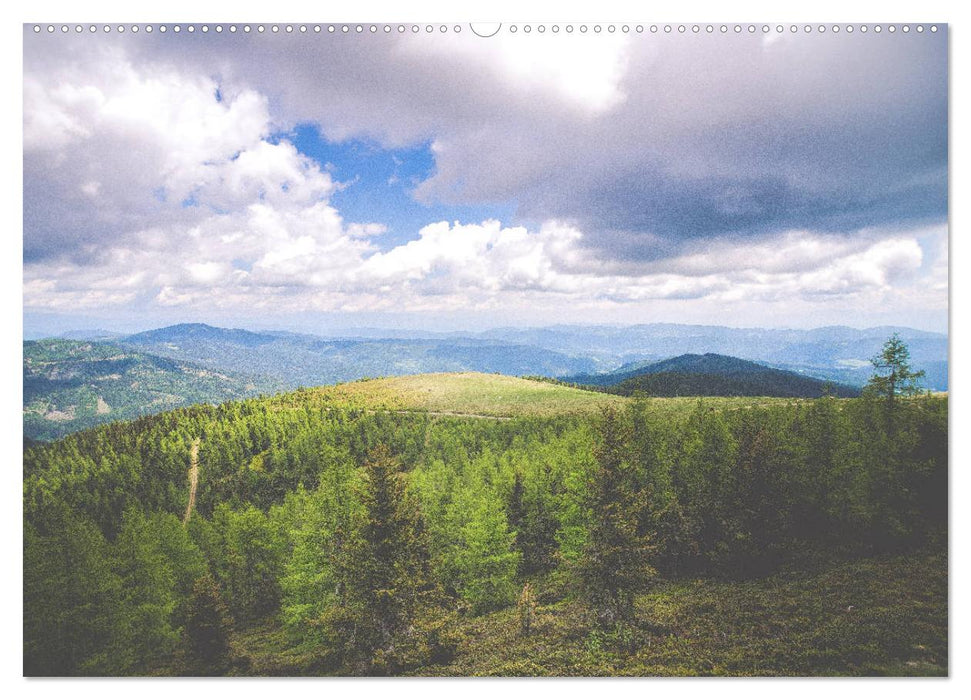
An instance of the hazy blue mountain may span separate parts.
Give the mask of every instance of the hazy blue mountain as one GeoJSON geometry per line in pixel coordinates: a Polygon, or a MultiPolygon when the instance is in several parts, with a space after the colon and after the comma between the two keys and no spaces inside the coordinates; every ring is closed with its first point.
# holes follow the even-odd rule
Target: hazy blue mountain
{"type": "Polygon", "coordinates": [[[123,335],[119,333],[102,329],[85,329],[81,330],[73,330],[62,333],[57,338],[72,340],[82,340],[104,342],[115,340],[123,335]]]}
{"type": "Polygon", "coordinates": [[[639,391],[652,396],[763,396],[815,398],[828,393],[836,396],[847,397],[858,396],[860,392],[858,388],[826,381],[728,356],[708,353],[703,355],[687,354],[639,367],[603,375],[587,376],[582,375],[566,378],[570,382],[604,387],[612,393],[631,395],[639,391]]]}
{"type": "Polygon", "coordinates": [[[812,376],[863,386],[872,374],[870,358],[878,354],[889,336],[896,331],[910,349],[913,368],[927,372],[925,387],[936,390],[947,390],[948,339],[946,335],[902,327],[887,326],[864,329],[835,326],[806,330],[784,329],[741,329],[724,327],[671,324],[649,324],[625,327],[611,326],[558,326],[526,329],[510,328],[492,330],[477,336],[555,349],[561,352],[594,357],[603,362],[615,361],[615,368],[622,372],[666,358],[689,354],[714,353],[758,362],[812,376]]]}
{"type": "Polygon", "coordinates": [[[123,338],[124,344],[145,346],[160,345],[171,345],[174,349],[208,347],[221,343],[250,347],[258,347],[276,340],[277,336],[270,333],[261,333],[240,329],[227,329],[214,327],[204,324],[193,323],[191,324],[180,324],[134,334],[123,338]]]}
{"type": "Polygon", "coordinates": [[[201,402],[217,403],[280,389],[280,385],[257,378],[218,371],[188,362],[136,352],[113,344],[59,339],[23,342],[23,405],[24,435],[37,439],[53,439],[75,431],[110,421],[126,419],[201,402]]]}
{"type": "Polygon", "coordinates": [[[358,379],[365,376],[382,376],[434,372],[465,371],[496,372],[509,375],[540,374],[549,376],[592,371],[598,367],[592,360],[552,350],[487,339],[471,338],[358,338],[328,339],[309,335],[280,332],[254,332],[236,329],[222,329],[200,324],[183,324],[129,336],[120,340],[121,344],[158,355],[195,362],[210,367],[267,376],[291,386],[327,384],[358,379]]]}

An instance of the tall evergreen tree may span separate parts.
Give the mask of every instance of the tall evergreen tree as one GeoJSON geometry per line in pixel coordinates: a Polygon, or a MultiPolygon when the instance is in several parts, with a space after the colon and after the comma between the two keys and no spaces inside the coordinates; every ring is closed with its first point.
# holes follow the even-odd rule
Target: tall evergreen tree
{"type": "Polygon", "coordinates": [[[207,573],[195,581],[186,609],[185,635],[186,647],[186,667],[192,673],[200,675],[219,675],[225,672],[229,664],[231,656],[229,640],[232,622],[217,583],[213,577],[207,573]]]}
{"type": "Polygon", "coordinates": [[[910,365],[910,354],[909,349],[895,332],[885,343],[880,353],[871,359],[875,372],[868,384],[868,388],[878,395],[886,398],[888,407],[892,409],[895,399],[899,395],[912,395],[920,391],[920,381],[925,375],[924,370],[914,371],[910,365]]]}
{"type": "Polygon", "coordinates": [[[273,612],[278,608],[281,594],[279,580],[282,571],[281,548],[278,535],[263,512],[251,505],[235,512],[223,503],[215,511],[213,522],[221,538],[221,556],[217,563],[216,572],[226,593],[226,598],[235,619],[240,624],[248,623],[273,612]]]}
{"type": "Polygon", "coordinates": [[[455,533],[455,538],[445,555],[449,577],[454,579],[457,592],[471,605],[473,613],[478,614],[500,608],[515,601],[516,592],[515,577],[522,554],[514,549],[515,534],[509,530],[505,508],[498,496],[490,493],[480,485],[474,485],[460,492],[449,511],[451,526],[455,533]]]}
{"type": "Polygon", "coordinates": [[[135,664],[139,666],[165,655],[174,649],[178,639],[177,631],[172,626],[173,613],[177,605],[175,573],[161,543],[157,518],[147,518],[138,509],[130,508],[124,512],[122,528],[114,544],[116,571],[123,581],[125,619],[131,630],[129,649],[135,664]]]}
{"type": "Polygon", "coordinates": [[[633,495],[634,481],[626,450],[630,442],[630,428],[623,423],[614,410],[604,409],[600,432],[600,441],[596,449],[597,470],[589,486],[588,506],[591,516],[587,542],[579,566],[580,580],[586,597],[596,617],[598,625],[605,629],[632,622],[634,618],[634,597],[637,592],[644,590],[655,573],[649,562],[653,551],[649,536],[638,533],[637,511],[633,495]]]}
{"type": "Polygon", "coordinates": [[[45,509],[43,523],[46,533],[28,522],[24,528],[23,632],[24,644],[24,675],[32,676],[106,675],[124,673],[132,662],[129,646],[131,628],[124,613],[123,582],[112,569],[113,561],[109,545],[99,530],[85,517],[59,503],[45,509]]]}
{"type": "Polygon", "coordinates": [[[346,618],[344,623],[349,625],[347,643],[349,653],[368,664],[377,656],[387,658],[393,654],[396,641],[405,633],[421,605],[423,596],[428,591],[429,565],[425,532],[416,503],[406,491],[406,482],[399,463],[384,444],[371,450],[364,465],[359,494],[362,507],[356,516],[349,534],[340,566],[346,618]]]}
{"type": "MultiPolygon", "coordinates": [[[[526,490],[526,480],[521,472],[516,471],[507,506],[507,516],[509,529],[515,533],[515,548],[521,555],[518,571],[519,576],[523,578],[547,571],[555,566],[556,535],[558,524],[553,511],[553,505],[548,502],[552,495],[542,493],[542,487],[550,480],[547,473],[543,479],[537,472],[533,474],[531,493],[526,490]]],[[[544,471],[548,472],[549,468],[545,466],[544,471]]]]}

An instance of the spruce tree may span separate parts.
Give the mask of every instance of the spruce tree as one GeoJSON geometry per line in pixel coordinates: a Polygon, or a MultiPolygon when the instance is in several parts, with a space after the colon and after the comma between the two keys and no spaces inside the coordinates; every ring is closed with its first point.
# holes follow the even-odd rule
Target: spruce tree
{"type": "Polygon", "coordinates": [[[340,566],[348,635],[346,642],[351,656],[364,661],[369,671],[372,662],[380,656],[388,664],[397,641],[409,628],[428,590],[429,566],[425,533],[416,503],[406,491],[406,482],[399,463],[384,445],[380,445],[371,451],[364,465],[359,492],[361,508],[356,514],[340,566]]]}
{"type": "Polygon", "coordinates": [[[655,572],[649,562],[653,550],[649,536],[639,533],[633,474],[626,452],[630,441],[630,429],[623,424],[613,409],[604,409],[600,430],[600,441],[595,450],[597,469],[589,485],[588,506],[591,518],[586,546],[579,564],[579,573],[584,593],[599,626],[606,630],[634,621],[634,595],[645,589],[655,572]]]}
{"type": "Polygon", "coordinates": [[[229,639],[232,623],[218,585],[213,577],[208,573],[196,580],[186,608],[185,634],[186,650],[186,667],[193,673],[200,675],[220,675],[227,669],[231,656],[229,639]]]}
{"type": "Polygon", "coordinates": [[[123,582],[124,615],[131,632],[131,640],[127,647],[137,668],[168,654],[175,646],[178,640],[177,630],[173,629],[172,620],[177,603],[173,568],[162,546],[157,518],[150,519],[135,508],[129,508],[124,512],[122,529],[114,544],[115,570],[123,582]]]}
{"type": "Polygon", "coordinates": [[[449,564],[447,568],[457,591],[470,606],[474,615],[501,608],[515,601],[516,593],[515,577],[521,558],[520,552],[514,549],[515,533],[510,532],[504,505],[498,496],[489,493],[481,484],[465,489],[457,494],[450,518],[456,537],[445,556],[449,564]]]}
{"type": "Polygon", "coordinates": [[[876,372],[869,381],[868,388],[881,396],[886,397],[888,406],[892,406],[897,395],[912,395],[918,392],[920,388],[920,380],[926,375],[923,370],[913,371],[910,365],[910,353],[908,347],[895,332],[885,343],[880,354],[872,358],[871,362],[876,372]]]}
{"type": "Polygon", "coordinates": [[[556,533],[558,525],[551,506],[546,503],[534,482],[532,493],[527,493],[523,475],[518,470],[515,475],[507,506],[507,517],[509,529],[515,533],[514,547],[521,555],[518,571],[519,578],[524,578],[547,571],[555,566],[556,533]]]}
{"type": "Polygon", "coordinates": [[[113,570],[110,547],[101,533],[88,518],[59,503],[46,508],[40,521],[46,532],[28,522],[24,526],[24,545],[23,610],[24,676],[43,676],[112,675],[127,672],[132,660],[130,650],[130,626],[126,618],[123,582],[113,570]]]}

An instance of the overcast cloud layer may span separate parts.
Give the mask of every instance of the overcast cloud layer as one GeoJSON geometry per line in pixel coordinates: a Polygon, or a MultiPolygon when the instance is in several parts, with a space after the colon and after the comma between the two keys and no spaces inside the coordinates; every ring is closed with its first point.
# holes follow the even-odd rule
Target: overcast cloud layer
{"type": "Polygon", "coordinates": [[[37,35],[25,34],[24,117],[24,301],[27,312],[153,317],[211,320],[277,313],[380,311],[494,317],[507,308],[521,321],[702,321],[741,325],[899,322],[944,330],[947,310],[947,65],[944,33],[863,35],[509,35],[483,40],[467,31],[457,35],[125,35],[37,35]],[[298,151],[285,134],[303,122],[315,124],[328,142],[362,140],[386,149],[430,144],[436,171],[411,192],[421,202],[460,205],[513,203],[514,220],[428,221],[405,241],[387,245],[383,221],[346,221],[333,201],[335,192],[356,183],[336,181],[326,167],[298,151]]]}

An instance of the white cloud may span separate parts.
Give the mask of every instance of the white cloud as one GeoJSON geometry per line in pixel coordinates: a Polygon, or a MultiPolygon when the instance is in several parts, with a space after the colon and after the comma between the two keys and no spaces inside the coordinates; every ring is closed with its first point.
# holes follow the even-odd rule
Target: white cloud
{"type": "MultiPolygon", "coordinates": [[[[583,313],[589,321],[623,309],[633,314],[681,310],[686,300],[704,299],[715,307],[742,302],[800,309],[856,304],[906,304],[907,293],[933,309],[947,303],[946,242],[929,267],[918,239],[928,233],[872,226],[834,235],[777,226],[739,237],[688,236],[676,245],[652,230],[638,231],[633,255],[606,246],[611,229],[609,205],[620,204],[626,213],[652,211],[665,196],[696,212],[695,190],[659,192],[663,177],[674,173],[692,187],[706,176],[730,180],[713,188],[713,215],[760,215],[767,200],[790,192],[754,188],[733,178],[758,166],[792,186],[820,168],[818,158],[793,164],[784,126],[805,117],[805,136],[870,113],[872,103],[846,105],[835,98],[857,85],[855,73],[834,88],[823,84],[820,105],[766,96],[765,89],[789,90],[790,75],[816,76],[822,69],[808,47],[787,41],[770,46],[780,64],[750,66],[754,53],[718,51],[702,63],[682,46],[661,52],[654,42],[633,42],[624,37],[505,36],[489,42],[467,35],[434,42],[371,37],[368,46],[314,42],[305,66],[267,36],[213,70],[214,57],[175,40],[186,51],[149,56],[119,37],[117,48],[24,62],[25,229],[24,306],[34,309],[78,309],[154,303],[198,313],[216,307],[239,311],[528,309],[583,313]],[[369,135],[385,145],[431,141],[436,168],[417,193],[426,200],[498,201],[519,197],[541,225],[528,227],[495,221],[430,223],[396,248],[379,249],[384,222],[346,222],[331,200],[338,186],[327,172],[272,132],[307,117],[321,123],[330,136],[369,135]],[[779,110],[775,131],[737,130],[736,125],[758,126],[764,110],[779,110]],[[595,212],[584,217],[553,215],[574,205],[595,212]],[[765,80],[740,84],[736,73],[747,71],[765,80]]],[[[859,159],[857,153],[837,151],[825,177],[859,159]]],[[[913,85],[909,67],[900,85],[913,85]]]]}
{"type": "Polygon", "coordinates": [[[593,33],[580,39],[582,46],[566,34],[512,33],[502,32],[486,41],[467,35],[450,34],[429,42],[413,42],[405,45],[405,51],[428,55],[435,60],[469,60],[493,75],[493,79],[516,91],[541,95],[551,95],[562,100],[566,106],[596,113],[607,111],[621,103],[625,97],[621,84],[626,71],[630,38],[622,34],[593,33]]]}
{"type": "MultiPolygon", "coordinates": [[[[235,216],[214,215],[188,232],[169,231],[165,247],[118,250],[102,267],[61,265],[56,271],[28,267],[24,293],[29,308],[69,308],[131,301],[133,279],[116,277],[120,265],[143,272],[138,285],[157,289],[156,302],[197,314],[211,307],[245,312],[266,309],[275,313],[308,311],[430,311],[526,308],[539,312],[574,307],[589,320],[597,320],[599,311],[628,308],[632,313],[694,299],[707,301],[714,307],[733,304],[798,302],[823,308],[848,304],[888,304],[902,285],[921,285],[922,252],[915,235],[877,236],[866,245],[803,233],[735,247],[727,264],[717,250],[611,272],[577,265],[586,255],[583,232],[569,225],[552,221],[534,231],[490,220],[477,224],[439,222],[422,228],[417,239],[380,252],[325,203],[286,212],[257,203],[235,216]]],[[[946,305],[946,288],[936,301],[946,305]]]]}
{"type": "Polygon", "coordinates": [[[160,64],[135,65],[115,51],[66,62],[50,73],[25,72],[25,213],[29,234],[24,242],[28,258],[95,253],[150,227],[196,224],[213,211],[233,212],[259,201],[281,209],[308,206],[327,199],[335,188],[330,176],[286,141],[268,142],[272,126],[266,97],[248,88],[223,94],[214,78],[190,76],[160,64]]]}

